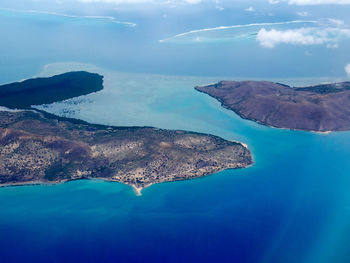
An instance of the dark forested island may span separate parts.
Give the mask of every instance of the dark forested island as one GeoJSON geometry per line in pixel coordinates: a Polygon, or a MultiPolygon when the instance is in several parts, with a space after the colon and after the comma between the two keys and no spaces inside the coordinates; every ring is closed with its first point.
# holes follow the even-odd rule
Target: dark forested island
{"type": "Polygon", "coordinates": [[[350,130],[350,82],[346,82],[330,84],[326,84],[307,87],[292,87],[282,84],[264,81],[222,81],[216,84],[205,86],[195,87],[196,90],[207,94],[219,100],[225,108],[235,111],[239,115],[243,118],[255,121],[262,124],[274,127],[321,132],[350,130]]]}
{"type": "Polygon", "coordinates": [[[35,78],[26,80],[21,82],[17,82],[0,86],[0,106],[4,106],[10,108],[20,108],[22,109],[31,107],[33,105],[47,104],[68,99],[71,98],[99,91],[103,89],[103,76],[98,74],[81,71],[76,72],[70,72],[46,78],[35,78]]]}
{"type": "Polygon", "coordinates": [[[0,104],[13,108],[27,108],[23,110],[0,109],[0,186],[43,183],[55,183],[78,179],[93,178],[120,182],[134,186],[139,191],[143,188],[154,183],[165,182],[195,178],[226,169],[247,167],[252,164],[252,157],[247,147],[242,144],[225,140],[216,136],[184,131],[175,131],[158,129],[150,127],[115,127],[91,124],[79,120],[60,117],[35,109],[27,109],[30,105],[62,100],[77,94],[81,95],[102,89],[102,76],[95,74],[79,72],[64,74],[50,78],[29,80],[0,87],[0,104]],[[36,99],[31,91],[41,97],[36,99]],[[29,99],[25,101],[27,95],[29,99]]]}

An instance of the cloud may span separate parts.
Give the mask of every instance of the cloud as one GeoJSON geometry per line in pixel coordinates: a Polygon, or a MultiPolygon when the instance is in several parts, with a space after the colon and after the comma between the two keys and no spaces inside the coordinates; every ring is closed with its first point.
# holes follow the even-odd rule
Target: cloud
{"type": "Polygon", "coordinates": [[[253,12],[256,10],[251,6],[245,9],[244,10],[248,12],[253,12]]]}
{"type": "Polygon", "coordinates": [[[213,0],[211,1],[215,3],[215,8],[220,11],[223,11],[224,9],[223,4],[222,6],[222,1],[220,0],[213,0]]]}
{"type": "Polygon", "coordinates": [[[337,26],[343,26],[344,25],[344,21],[337,19],[330,18],[326,19],[329,20],[327,21],[337,26]]]}
{"type": "Polygon", "coordinates": [[[268,2],[271,4],[277,4],[281,2],[280,0],[269,0],[268,2]]]}
{"type": "Polygon", "coordinates": [[[350,38],[350,29],[332,28],[321,28],[312,27],[308,28],[304,28],[285,30],[274,30],[276,29],[267,30],[263,27],[258,33],[256,39],[263,47],[269,48],[273,48],[277,45],[281,44],[304,45],[325,45],[329,48],[337,48],[340,40],[344,38],[350,38]]]}
{"type": "Polygon", "coordinates": [[[345,69],[346,74],[350,77],[350,64],[347,64],[344,69],[345,69]]]}
{"type": "Polygon", "coordinates": [[[262,46],[266,48],[273,48],[279,45],[285,44],[305,46],[318,45],[333,49],[338,48],[342,40],[350,39],[350,28],[345,25],[343,21],[331,19],[323,19],[314,21],[299,20],[275,23],[261,23],[227,26],[222,26],[211,28],[205,28],[184,32],[158,41],[165,43],[177,43],[181,44],[190,43],[217,43],[250,40],[256,41],[262,46]]]}
{"type": "Polygon", "coordinates": [[[335,49],[339,47],[339,44],[338,43],[335,43],[331,44],[327,44],[326,47],[331,49],[335,49]]]}
{"type": "Polygon", "coordinates": [[[350,4],[350,0],[269,0],[267,1],[271,4],[277,4],[283,2],[288,2],[288,4],[295,5],[323,5],[327,4],[342,5],[346,5],[350,4]]]}
{"type": "Polygon", "coordinates": [[[187,4],[192,4],[190,5],[198,4],[202,2],[202,0],[177,0],[179,1],[173,0],[125,0],[76,0],[76,1],[84,3],[98,3],[117,4],[164,4],[172,6],[187,4]]]}
{"type": "Polygon", "coordinates": [[[264,28],[258,32],[257,41],[264,47],[270,48],[274,48],[278,44],[283,44],[281,43],[287,44],[304,45],[323,44],[323,40],[316,38],[308,33],[305,29],[290,30],[282,31],[277,30],[273,29],[268,31],[264,28]]]}
{"type": "Polygon", "coordinates": [[[298,12],[296,13],[298,16],[305,17],[309,15],[308,12],[304,11],[302,12],[298,12]]]}

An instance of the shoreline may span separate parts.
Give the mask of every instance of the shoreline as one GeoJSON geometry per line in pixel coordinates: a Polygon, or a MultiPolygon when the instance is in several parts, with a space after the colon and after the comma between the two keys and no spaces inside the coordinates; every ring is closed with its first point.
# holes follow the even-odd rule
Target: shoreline
{"type": "Polygon", "coordinates": [[[346,130],[339,129],[337,130],[328,130],[324,131],[320,130],[311,130],[305,129],[291,128],[275,126],[265,123],[262,121],[252,118],[247,118],[236,109],[231,108],[227,105],[224,102],[220,97],[214,95],[202,90],[199,89],[201,88],[205,88],[205,87],[214,85],[219,83],[219,82],[214,84],[195,86],[194,88],[197,92],[205,94],[214,99],[220,104],[221,108],[225,109],[236,114],[239,117],[244,120],[248,121],[252,121],[253,123],[261,125],[269,128],[282,129],[282,130],[297,131],[312,133],[318,134],[321,135],[325,135],[337,132],[350,132],[350,129],[346,130]]]}
{"type": "MultiPolygon", "coordinates": [[[[237,111],[226,106],[223,102],[219,97],[213,96],[203,91],[199,90],[195,87],[194,89],[199,92],[205,94],[214,99],[219,103],[220,103],[221,108],[225,109],[236,114],[237,116],[246,121],[250,121],[256,124],[270,128],[292,131],[299,131],[303,132],[314,133],[322,135],[324,135],[337,132],[350,132],[350,130],[344,130],[324,131],[311,130],[301,129],[297,129],[281,127],[270,125],[266,123],[259,121],[260,120],[250,119],[245,117],[237,111]]],[[[247,145],[243,143],[238,141],[233,141],[239,143],[243,145],[243,147],[247,145]]],[[[204,86],[197,86],[200,87],[206,87],[204,86]]]]}
{"type": "Polygon", "coordinates": [[[135,185],[131,185],[137,197],[138,196],[142,196],[142,190],[151,186],[152,185],[154,184],[152,183],[146,185],[144,186],[139,186],[139,187],[135,185]]]}
{"type": "Polygon", "coordinates": [[[138,187],[134,185],[126,184],[125,183],[113,180],[100,178],[95,178],[91,179],[89,178],[86,178],[82,179],[64,180],[60,181],[48,182],[35,181],[23,182],[7,183],[1,184],[0,182],[0,189],[3,188],[11,187],[32,186],[54,186],[58,185],[75,181],[85,180],[92,181],[98,181],[114,183],[118,183],[132,187],[136,196],[141,196],[142,194],[142,190],[152,185],[153,184],[148,184],[142,187],[143,186],[138,187]]]}
{"type": "MultiPolygon", "coordinates": [[[[27,129],[29,124],[35,126],[34,131],[37,125],[43,123],[53,129],[47,136],[55,136],[62,133],[61,137],[54,137],[56,148],[68,164],[71,156],[66,154],[73,149],[80,150],[73,157],[83,164],[85,162],[84,166],[77,166],[77,170],[73,170],[69,176],[62,176],[63,170],[47,171],[43,168],[38,168],[52,177],[45,177],[34,172],[26,178],[18,177],[20,170],[12,172],[11,177],[4,177],[0,182],[0,187],[35,185],[50,185],[85,179],[96,179],[111,182],[117,182],[132,186],[136,195],[141,196],[142,190],[152,184],[159,183],[193,179],[217,173],[224,170],[236,168],[244,168],[253,163],[252,156],[246,144],[236,141],[234,143],[214,135],[181,130],[164,130],[151,127],[120,127],[89,124],[80,120],[61,117],[39,110],[26,110],[22,113],[2,113],[3,118],[14,116],[14,122],[20,122],[23,118],[27,121],[23,129],[27,129]],[[155,145],[155,149],[151,148],[148,152],[159,154],[156,150],[170,152],[175,154],[174,158],[164,159],[170,166],[146,173],[139,179],[139,170],[118,170],[118,167],[113,167],[103,174],[100,170],[93,170],[108,160],[109,156],[100,157],[95,155],[96,149],[91,147],[98,144],[99,140],[94,141],[89,144],[85,143],[83,139],[90,139],[101,130],[104,136],[99,139],[106,137],[111,141],[119,142],[130,135],[129,145],[133,146],[135,136],[142,137],[148,143],[155,145]],[[207,151],[200,151],[201,148],[185,148],[192,143],[185,140],[180,146],[164,150],[162,143],[166,142],[175,144],[176,138],[180,142],[184,139],[188,139],[196,138],[200,147],[209,145],[213,147],[212,154],[207,151]],[[70,138],[62,131],[86,131],[86,137],[70,138]],[[194,158],[188,165],[182,162],[176,162],[176,157],[181,155],[190,158],[194,158]],[[205,166],[197,167],[197,163],[202,158],[215,162],[203,165],[205,166]],[[81,153],[84,149],[88,154],[83,159],[81,153]],[[151,176],[155,173],[160,174],[156,177],[151,176]],[[84,174],[79,170],[85,170],[84,174]],[[61,122],[61,126],[56,124],[61,122]]],[[[13,129],[6,127],[4,131],[17,136],[18,148],[24,139],[14,132],[19,130],[29,138],[35,138],[40,143],[48,139],[39,132],[32,134],[21,130],[17,126],[13,129]]],[[[156,155],[137,165],[141,170],[148,166],[149,161],[159,162],[156,155]]],[[[1,162],[2,167],[8,167],[6,151],[1,157],[5,158],[1,162]]],[[[36,157],[35,152],[25,152],[31,159],[36,157]]],[[[21,166],[21,158],[17,161],[21,166]]],[[[57,169],[63,169],[60,165],[57,169]]],[[[42,148],[46,149],[44,143],[42,148]]]]}
{"type": "Polygon", "coordinates": [[[124,183],[125,182],[117,181],[112,179],[104,178],[82,178],[66,180],[49,182],[33,181],[26,182],[4,183],[0,183],[0,188],[12,187],[33,186],[54,186],[75,181],[85,180],[92,181],[98,181],[114,183],[119,183],[127,186],[131,186],[136,196],[142,196],[142,190],[151,186],[154,184],[170,183],[175,182],[186,181],[190,181],[198,179],[217,174],[224,171],[233,170],[244,169],[249,168],[255,165],[254,159],[252,163],[246,166],[238,166],[231,168],[224,169],[211,173],[204,173],[203,175],[196,177],[184,179],[175,180],[171,181],[163,181],[155,183],[151,183],[144,185],[146,186],[141,186],[137,187],[136,185],[124,183]]]}

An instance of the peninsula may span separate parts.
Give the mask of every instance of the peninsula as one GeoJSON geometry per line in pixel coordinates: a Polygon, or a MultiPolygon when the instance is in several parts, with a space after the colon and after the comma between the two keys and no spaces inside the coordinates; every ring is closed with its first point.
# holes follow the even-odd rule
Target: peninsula
{"type": "MultiPolygon", "coordinates": [[[[26,103],[22,95],[18,95],[24,101],[17,101],[11,87],[15,87],[17,94],[27,93],[26,88],[29,81],[21,82],[0,87],[0,92],[4,97],[0,96],[0,105],[4,105],[22,109],[0,108],[0,186],[45,183],[56,183],[80,179],[100,179],[125,183],[134,187],[138,191],[151,184],[196,178],[227,169],[243,168],[252,164],[252,157],[247,147],[240,143],[225,140],[212,135],[176,130],[166,130],[149,127],[117,127],[92,124],[80,120],[61,117],[29,107],[33,103],[55,101],[71,96],[65,86],[66,82],[71,87],[79,87],[79,81],[70,79],[83,75],[67,74],[59,76],[66,80],[51,88],[50,81],[57,83],[57,77],[48,78],[43,81],[47,84],[42,86],[31,85],[29,90],[37,90],[39,94],[41,87],[45,90],[57,90],[56,94],[48,92],[38,100],[32,96],[26,103]]],[[[97,75],[84,74],[88,79],[83,79],[77,93],[82,94],[100,89],[102,77],[97,75]],[[86,83],[88,89],[84,89],[86,83]]]]}
{"type": "Polygon", "coordinates": [[[251,120],[264,125],[281,128],[321,132],[350,130],[350,82],[346,82],[305,87],[291,87],[287,85],[265,81],[223,81],[212,85],[195,87],[196,90],[207,94],[215,98],[221,102],[222,106],[235,112],[240,116],[245,119],[251,120]]]}
{"type": "Polygon", "coordinates": [[[97,178],[125,183],[133,186],[137,189],[156,183],[196,178],[226,169],[242,168],[252,164],[252,158],[248,149],[240,143],[228,141],[215,136],[176,130],[164,130],[148,127],[116,127],[97,125],[55,116],[47,113],[34,110],[13,111],[4,110],[0,112],[0,186],[33,183],[57,183],[71,180],[89,178],[97,178]]]}

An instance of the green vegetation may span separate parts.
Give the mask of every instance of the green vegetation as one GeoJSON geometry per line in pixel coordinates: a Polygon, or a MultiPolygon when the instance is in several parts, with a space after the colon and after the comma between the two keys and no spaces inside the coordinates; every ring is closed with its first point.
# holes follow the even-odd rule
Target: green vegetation
{"type": "Polygon", "coordinates": [[[30,79],[20,82],[13,83],[0,86],[0,105],[10,108],[29,108],[33,105],[49,104],[55,102],[99,91],[103,89],[103,76],[97,74],[81,71],[77,72],[70,72],[47,78],[38,78],[30,79]]]}

